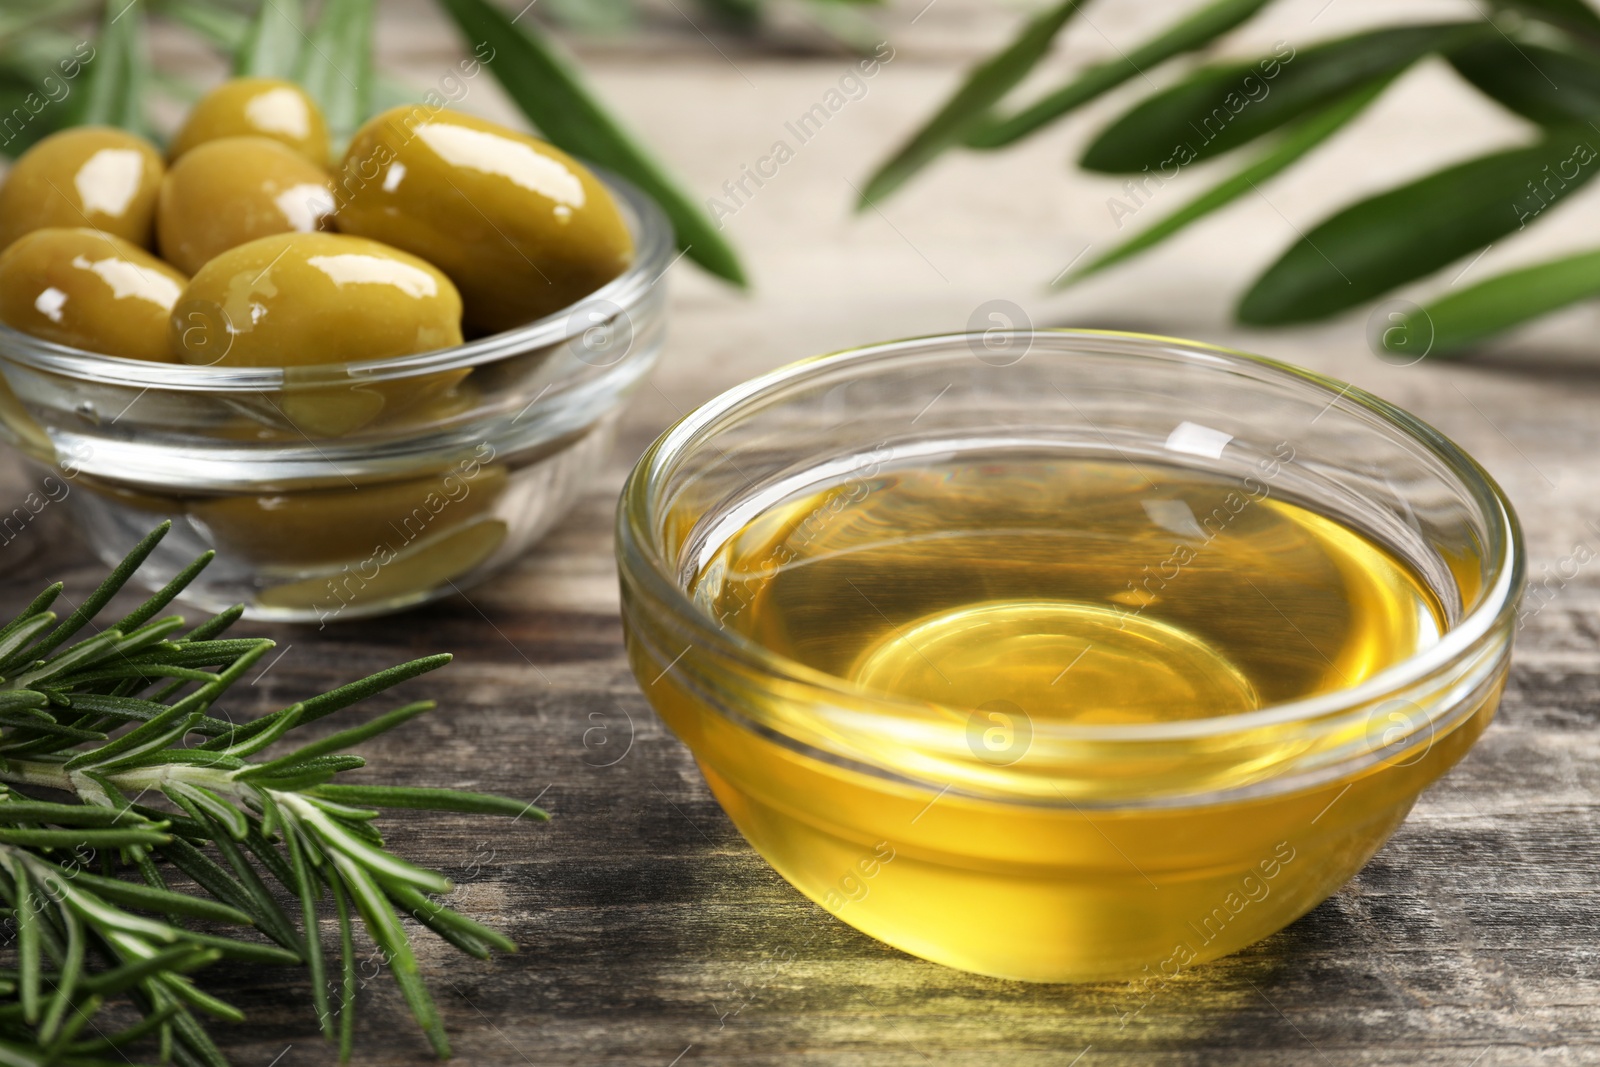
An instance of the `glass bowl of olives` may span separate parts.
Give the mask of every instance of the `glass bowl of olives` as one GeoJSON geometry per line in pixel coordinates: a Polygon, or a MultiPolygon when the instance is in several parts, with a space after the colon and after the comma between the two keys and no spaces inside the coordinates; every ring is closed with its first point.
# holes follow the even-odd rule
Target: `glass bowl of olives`
{"type": "MultiPolygon", "coordinates": [[[[217,557],[185,597],[212,610],[242,602],[253,617],[323,623],[399,610],[467,588],[518,557],[564,515],[604,461],[621,407],[657,361],[664,336],[664,275],[673,254],[672,227],[647,196],[530,136],[427,104],[394,109],[368,121],[330,172],[326,129],[309,98],[293,83],[237,78],[200,101],[164,156],[144,139],[110,128],[78,127],[44,139],[15,163],[0,190],[0,435],[37,467],[38,499],[68,507],[98,554],[111,560],[163,518],[174,525],[140,577],[164,583],[204,549],[217,557]]],[[[39,509],[0,510],[0,522],[13,536],[39,509]]]]}

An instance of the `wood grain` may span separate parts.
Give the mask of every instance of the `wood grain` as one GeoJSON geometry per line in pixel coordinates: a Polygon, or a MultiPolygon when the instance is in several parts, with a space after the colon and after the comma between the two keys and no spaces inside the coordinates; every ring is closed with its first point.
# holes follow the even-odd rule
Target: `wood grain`
{"type": "MultiPolygon", "coordinates": [[[[1042,286],[1083,248],[1118,236],[1104,203],[1118,184],[1071,173],[1062,162],[1137,86],[1013,152],[944,162],[879,211],[850,216],[851,185],[1013,21],[979,0],[912,0],[886,16],[896,59],[727,224],[757,279],[753,296],[737,295],[675,266],[672,338],[663,368],[635,402],[608,471],[564,524],[502,580],[421,612],[326,629],[248,626],[288,649],[274,667],[232,697],[237,711],[255,714],[410,656],[450,649],[456,664],[406,687],[405,698],[435,697],[442,710],[368,747],[370,779],[538,795],[555,817],[545,826],[424,815],[392,830],[398,849],[457,878],[461,908],[512,933],[524,950],[484,965],[419,940],[462,1064],[1012,1065],[1600,1064],[1600,582],[1585,568],[1526,622],[1501,714],[1466,762],[1423,798],[1402,830],[1351,884],[1295,925],[1232,959],[1183,975],[1146,1006],[1128,985],[1036,986],[972,977],[904,956],[838,923],[787,886],[737,836],[708,793],[688,753],[653,717],[623,663],[609,540],[613,497],[631,460],[674,415],[738,380],[802,355],[896,335],[961,328],[979,303],[999,295],[1020,302],[1037,324],[1122,325],[1236,344],[1348,378],[1418,412],[1477,454],[1513,496],[1527,528],[1535,578],[1581,542],[1599,550],[1600,424],[1592,307],[1565,314],[1469,365],[1390,367],[1367,353],[1362,313],[1293,333],[1245,334],[1227,324],[1231,299],[1294,235],[1351,197],[1522,134],[1434,64],[1414,70],[1378,108],[1294,172],[1157,253],[1064,296],[1042,286]]],[[[651,37],[586,49],[602,90],[703,193],[716,191],[837,80],[851,60],[836,54],[778,56],[718,39],[723,56],[664,7],[651,37]]],[[[316,1036],[303,979],[293,971],[233,969],[214,982],[251,1020],[221,1031],[236,1063],[298,1067],[336,1060],[316,1036]]],[[[82,591],[96,572],[65,515],[52,510],[0,554],[0,597],[8,607],[60,574],[82,591]]],[[[1449,3],[1283,3],[1229,44],[1241,52],[1280,37],[1300,42],[1402,14],[1459,10],[1449,3]]],[[[362,990],[357,1063],[414,1065],[427,1057],[392,986],[378,976],[362,990]]],[[[419,85],[451,61],[421,3],[386,4],[382,36],[389,65],[419,85]]],[[[1182,6],[1106,2],[1068,36],[1058,66],[1099,58],[1182,6]]],[[[1600,199],[1586,193],[1562,205],[1559,220],[1493,249],[1472,275],[1576,245],[1600,230],[1600,199]]],[[[0,500],[22,495],[25,475],[7,458],[0,500]]],[[[1165,198],[1174,206],[1210,181],[1187,173],[1165,198]]],[[[505,106],[486,85],[468,105],[494,115],[505,106]]]]}

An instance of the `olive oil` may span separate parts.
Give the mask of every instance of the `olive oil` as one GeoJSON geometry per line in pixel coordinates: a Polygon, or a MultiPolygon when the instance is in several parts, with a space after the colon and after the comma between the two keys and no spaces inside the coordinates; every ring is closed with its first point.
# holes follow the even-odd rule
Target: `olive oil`
{"type": "Polygon", "coordinates": [[[786,879],[837,917],[902,950],[966,970],[1042,982],[1135,978],[1129,1017],[1193,965],[1231,953],[1280,929],[1342,886],[1393,832],[1422,788],[1456,762],[1492,716],[1503,675],[1462,697],[1462,712],[1419,747],[1387,752],[1391,717],[1429,723],[1425,709],[1382,702],[1321,725],[1246,713],[1355,686],[1439,641],[1451,611],[1401,558],[1367,535],[1287,498],[1275,462],[1242,479],[1146,460],[1041,453],[951,451],[942,458],[781,491],[693,542],[687,589],[699,608],[727,631],[848,684],[814,685],[799,672],[752,670],[630,626],[629,653],[654,707],[695,753],[709,785],[739,830],[786,879]]]}
{"type": "Polygon", "coordinates": [[[1362,533],[1273,495],[1272,485],[1141,462],[995,456],[890,473],[811,491],[757,516],[724,542],[701,571],[694,595],[724,625],[787,657],[886,695],[967,711],[1000,707],[1034,722],[1148,723],[1234,714],[1355,685],[1437,641],[1443,621],[1441,608],[1423,581],[1389,551],[1362,533]]]}

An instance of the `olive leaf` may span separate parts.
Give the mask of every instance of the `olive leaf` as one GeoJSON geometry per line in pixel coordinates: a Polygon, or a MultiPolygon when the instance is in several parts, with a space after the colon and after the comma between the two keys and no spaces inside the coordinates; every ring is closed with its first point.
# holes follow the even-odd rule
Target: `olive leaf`
{"type": "Polygon", "coordinates": [[[1240,302],[1236,314],[1241,321],[1257,325],[1279,325],[1309,321],[1332,315],[1428,274],[1524,226],[1550,206],[1587,183],[1597,170],[1596,131],[1586,128],[1550,132],[1540,143],[1472,159],[1350,206],[1306,233],[1263,273],[1240,302]]]}
{"type": "Polygon", "coordinates": [[[1257,159],[1158,222],[1096,258],[1057,284],[1065,287],[1150,248],[1208,214],[1226,205],[1292,164],[1345,125],[1383,92],[1392,80],[1391,76],[1377,79],[1291,127],[1277,143],[1257,159]]]}
{"type": "Polygon", "coordinates": [[[723,26],[739,31],[748,32],[760,23],[763,5],[761,0],[703,0],[703,5],[723,26]]]}
{"type": "Polygon", "coordinates": [[[1045,57],[1055,36],[1077,11],[1084,0],[1061,0],[1029,20],[1014,40],[997,54],[977,66],[942,107],[869,177],[859,197],[858,210],[886,197],[947,148],[960,142],[983,122],[991,107],[1016,85],[1045,57]]]}
{"type": "Polygon", "coordinates": [[[144,0],[150,5],[152,12],[176,22],[197,34],[214,48],[233,57],[234,66],[238,67],[241,50],[246,39],[252,33],[253,21],[229,8],[218,6],[206,0],[144,0]]]}
{"type": "Polygon", "coordinates": [[[802,8],[816,25],[843,45],[864,56],[873,53],[885,39],[880,26],[861,9],[881,6],[887,0],[805,0],[802,8]]]}
{"type": "Polygon", "coordinates": [[[1600,57],[1578,52],[1560,51],[1530,42],[1514,43],[1510,38],[1496,37],[1451,50],[1446,57],[1460,75],[1481,92],[1513,112],[1543,125],[1553,126],[1587,122],[1600,118],[1600,57]]]}
{"type": "Polygon", "coordinates": [[[93,59],[85,65],[81,83],[69,99],[68,124],[116,126],[140,134],[147,134],[148,128],[144,112],[147,78],[144,33],[145,14],[139,0],[107,0],[93,59]]]}
{"type": "Polygon", "coordinates": [[[1495,8],[1510,11],[1546,22],[1578,35],[1600,41],[1600,16],[1583,0],[1491,0],[1495,8]]]}
{"type": "Polygon", "coordinates": [[[1213,157],[1238,147],[1326,105],[1356,87],[1404,69],[1426,54],[1494,34],[1494,29],[1481,23],[1456,22],[1380,29],[1301,49],[1282,43],[1274,53],[1255,62],[1204,68],[1170,89],[1152,95],[1114,121],[1084,150],[1078,164],[1088,170],[1129,174],[1158,167],[1174,158],[1186,162],[1213,157]]]}
{"type": "Polygon", "coordinates": [[[1141,75],[1169,59],[1202,47],[1247,20],[1270,0],[1213,0],[1126,54],[1087,69],[1073,81],[1008,117],[991,116],[970,131],[963,142],[970,148],[992,149],[1011,144],[1132,78],[1141,75]]]}
{"type": "MultiPolygon", "coordinates": [[[[301,0],[263,0],[256,16],[238,47],[234,59],[234,73],[239,76],[290,78],[295,74],[305,41],[304,22],[301,0]]],[[[214,19],[218,9],[210,5],[190,3],[183,6],[185,19],[214,19]]]]}
{"type": "Polygon", "coordinates": [[[1501,274],[1442,297],[1407,317],[1432,336],[1429,355],[1452,355],[1492,335],[1584,299],[1600,295],[1600,251],[1591,251],[1501,274]]]}
{"type": "MultiPolygon", "coordinates": [[[[1092,137],[1078,164],[1086,170],[1136,174],[1140,185],[1172,180],[1173,171],[1275,132],[1282,135],[1241,168],[1158,222],[1105,250],[1062,283],[1070,284],[1148,249],[1290,166],[1354,117],[1412,63],[1436,53],[1448,60],[1468,85],[1505,108],[1546,128],[1547,141],[1451,167],[1338,212],[1300,239],[1260,276],[1236,308],[1239,319],[1261,325],[1297,323],[1329,315],[1421,277],[1538,219],[1546,209],[1590,178],[1591,134],[1600,135],[1600,17],[1591,0],[1488,0],[1488,16],[1478,21],[1401,23],[1338,39],[1307,43],[1296,36],[1259,62],[1204,66],[1167,88],[1148,93],[1092,137]]],[[[1001,111],[996,104],[1037,62],[1043,50],[1017,51],[1042,16],[1025,24],[1023,34],[985,61],[876,176],[869,197],[889,191],[958,140],[968,148],[992,148],[1017,142],[1111,88],[1184,51],[1192,51],[1267,5],[1242,0],[1193,0],[1185,16],[1120,59],[1085,67],[1064,85],[1016,111],[1001,111]]],[[[1560,261],[1546,275],[1533,267],[1490,294],[1465,335],[1475,337],[1540,313],[1584,287],[1588,260],[1560,261]]],[[[1453,318],[1465,309],[1453,295],[1439,302],[1453,318]]],[[[1454,345],[1447,321],[1440,344],[1454,345]]]]}
{"type": "Polygon", "coordinates": [[[84,69],[81,58],[91,56],[90,46],[74,37],[48,28],[37,28],[22,37],[9,40],[0,51],[0,153],[12,156],[18,155],[40,139],[62,128],[71,116],[72,108],[65,105],[71,94],[80,90],[74,84],[74,77],[84,69]]]}
{"type": "Polygon", "coordinates": [[[747,283],[736,254],[702,209],[593,95],[572,63],[557,51],[529,21],[512,18],[486,0],[438,0],[458,27],[469,49],[477,53],[515,103],[548,140],[567,151],[619,173],[655,199],[675,227],[679,249],[708,271],[740,287],[747,283]]]}
{"type": "Polygon", "coordinates": [[[14,157],[27,149],[43,137],[58,130],[64,121],[59,108],[37,108],[37,115],[33,114],[39,98],[38,82],[24,72],[9,69],[0,71],[0,153],[14,157]],[[11,121],[23,115],[31,116],[25,121],[11,121]]]}
{"type": "Polygon", "coordinates": [[[4,10],[0,10],[0,42],[12,43],[20,35],[41,23],[66,17],[76,17],[92,10],[98,5],[95,0],[55,0],[54,3],[28,3],[24,5],[6,5],[4,10]]]}
{"type": "MultiPolygon", "coordinates": [[[[372,52],[374,0],[327,0],[301,52],[294,76],[322,108],[337,151],[370,114],[374,79],[372,52]]],[[[280,1],[268,0],[269,5],[280,1]]]]}
{"type": "Polygon", "coordinates": [[[623,29],[631,22],[634,12],[631,0],[542,0],[550,14],[564,24],[580,31],[591,33],[612,33],[623,29]]]}

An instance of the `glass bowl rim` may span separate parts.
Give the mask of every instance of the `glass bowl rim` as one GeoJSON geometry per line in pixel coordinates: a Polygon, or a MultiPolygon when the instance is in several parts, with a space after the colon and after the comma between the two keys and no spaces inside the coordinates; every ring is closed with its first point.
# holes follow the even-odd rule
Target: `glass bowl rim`
{"type": "MultiPolygon", "coordinates": [[[[1514,611],[1524,575],[1525,555],[1520,524],[1506,493],[1473,458],[1441,432],[1405,410],[1349,383],[1277,359],[1193,340],[1130,331],[1069,328],[1000,331],[1014,336],[1065,342],[1075,338],[1160,346],[1159,353],[1218,368],[1241,367],[1310,385],[1328,396],[1330,406],[1343,404],[1370,412],[1436,457],[1472,496],[1488,529],[1494,567],[1477,604],[1429,648],[1399,661],[1355,686],[1237,714],[1174,722],[1124,725],[1033,724],[1033,730],[1066,741],[1100,742],[1180,740],[1221,736],[1319,718],[1378,700],[1415,684],[1469,653],[1514,611]]],[[[638,459],[618,500],[616,552],[624,576],[633,578],[704,646],[762,674],[880,708],[925,707],[867,689],[774,652],[743,635],[717,627],[674,580],[645,521],[652,503],[650,489],[672,460],[694,444],[715,441],[703,431],[742,406],[811,375],[851,364],[969,345],[973,333],[947,333],[885,341],[804,358],[742,382],[696,407],[663,432],[638,459]]],[[[1153,358],[1155,351],[1116,353],[1133,358],[1153,358]]],[[[867,730],[868,713],[855,719],[858,730],[867,730]]]]}
{"type": "MultiPolygon", "coordinates": [[[[634,217],[635,259],[623,273],[583,298],[530,323],[455,346],[401,357],[296,367],[219,368],[160,363],[99,354],[37,338],[0,323],[0,360],[78,381],[143,390],[216,393],[281,391],[289,380],[301,385],[394,380],[480,366],[538,348],[553,346],[584,332],[573,327],[584,309],[627,312],[642,300],[673,264],[674,229],[661,208],[634,184],[604,169],[587,164],[634,217]]],[[[561,391],[558,383],[550,395],[561,391]]]]}

